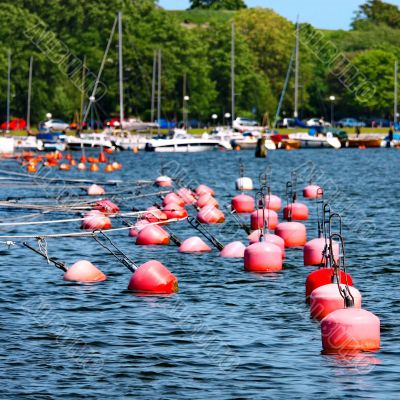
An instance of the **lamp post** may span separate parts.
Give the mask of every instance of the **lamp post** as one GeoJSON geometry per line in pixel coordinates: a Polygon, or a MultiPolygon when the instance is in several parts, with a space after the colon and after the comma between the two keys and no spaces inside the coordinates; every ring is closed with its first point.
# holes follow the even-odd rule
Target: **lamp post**
{"type": "Polygon", "coordinates": [[[230,113],[226,113],[225,112],[224,117],[227,121],[227,129],[229,126],[229,119],[231,118],[231,114],[230,113]]]}
{"type": "Polygon", "coordinates": [[[188,123],[188,112],[187,103],[190,99],[189,96],[185,95],[183,98],[183,120],[186,130],[190,129],[189,128],[188,123]]]}
{"type": "Polygon", "coordinates": [[[216,114],[212,114],[211,118],[212,118],[215,128],[216,127],[217,119],[218,119],[218,115],[216,114]]]}
{"type": "Polygon", "coordinates": [[[333,128],[334,122],[334,103],[336,99],[335,96],[331,95],[329,98],[329,99],[331,102],[331,125],[333,128]]]}

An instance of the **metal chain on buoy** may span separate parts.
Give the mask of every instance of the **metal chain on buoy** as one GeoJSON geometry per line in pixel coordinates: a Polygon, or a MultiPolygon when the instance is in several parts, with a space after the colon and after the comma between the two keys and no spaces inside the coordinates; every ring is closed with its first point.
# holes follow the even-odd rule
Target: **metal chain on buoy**
{"type": "Polygon", "coordinates": [[[291,175],[292,189],[292,193],[293,203],[295,203],[297,199],[297,173],[296,171],[292,171],[291,175]]]}
{"type": "Polygon", "coordinates": [[[40,252],[44,254],[45,258],[47,259],[47,263],[50,264],[50,262],[48,254],[47,242],[45,238],[43,237],[38,237],[37,239],[39,250],[40,252]]]}
{"type": "Polygon", "coordinates": [[[338,287],[339,292],[344,301],[344,307],[349,308],[354,307],[354,298],[350,291],[346,270],[344,240],[341,234],[337,233],[333,233],[329,238],[330,246],[329,244],[332,262],[332,267],[334,270],[334,278],[338,287]],[[338,239],[341,251],[339,258],[339,263],[337,263],[334,254],[333,247],[333,243],[334,239],[338,239]],[[345,279],[344,288],[341,287],[340,273],[342,270],[344,273],[345,279]]]}
{"type": "Polygon", "coordinates": [[[292,220],[292,205],[291,200],[293,196],[293,185],[291,181],[288,181],[286,184],[286,200],[288,212],[287,219],[290,223],[292,220]]]}
{"type": "Polygon", "coordinates": [[[208,230],[197,218],[193,217],[188,217],[187,220],[191,226],[195,229],[200,233],[216,247],[219,251],[223,250],[224,246],[217,238],[211,234],[208,230]]]}
{"type": "Polygon", "coordinates": [[[239,177],[242,178],[244,177],[244,165],[242,160],[240,157],[239,162],[239,177]]]}

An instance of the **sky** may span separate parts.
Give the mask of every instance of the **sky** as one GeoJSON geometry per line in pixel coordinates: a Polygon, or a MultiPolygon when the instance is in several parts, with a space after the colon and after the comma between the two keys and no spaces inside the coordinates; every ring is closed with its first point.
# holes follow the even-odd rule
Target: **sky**
{"type": "MultiPolygon", "coordinates": [[[[351,21],[355,12],[361,4],[365,3],[365,0],[245,0],[248,7],[254,7],[258,6],[267,8],[271,8],[281,15],[292,21],[296,20],[298,14],[300,22],[307,22],[318,28],[325,29],[349,29],[351,21]]],[[[187,9],[189,6],[189,0],[159,0],[159,5],[164,8],[169,9],[187,9]]],[[[400,0],[387,0],[385,1],[400,6],[400,0]]]]}

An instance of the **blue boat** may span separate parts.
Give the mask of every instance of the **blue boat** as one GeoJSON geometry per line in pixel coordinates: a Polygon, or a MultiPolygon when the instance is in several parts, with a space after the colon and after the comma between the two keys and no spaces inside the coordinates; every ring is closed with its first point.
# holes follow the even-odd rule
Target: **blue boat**
{"type": "Polygon", "coordinates": [[[37,134],[37,139],[39,139],[43,142],[44,146],[44,150],[53,151],[57,150],[60,151],[64,151],[66,148],[66,137],[65,133],[61,132],[57,132],[45,131],[46,132],[41,132],[37,134]]]}

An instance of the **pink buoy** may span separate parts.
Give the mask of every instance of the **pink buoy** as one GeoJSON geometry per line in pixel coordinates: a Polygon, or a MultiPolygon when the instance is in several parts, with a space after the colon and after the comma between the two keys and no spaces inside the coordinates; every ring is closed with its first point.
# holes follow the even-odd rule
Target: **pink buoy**
{"type": "MultiPolygon", "coordinates": [[[[276,245],[281,249],[282,253],[282,257],[284,260],[285,256],[285,244],[284,240],[280,237],[274,234],[266,233],[263,237],[263,241],[271,243],[276,245]]],[[[261,234],[259,230],[253,232],[248,236],[249,242],[249,244],[260,242],[260,238],[261,234]]]]}
{"type": "Polygon", "coordinates": [[[120,212],[120,210],[118,206],[114,203],[109,200],[108,200],[104,199],[106,200],[101,200],[96,202],[95,207],[95,209],[102,212],[106,214],[115,214],[120,212]]]}
{"type": "Polygon", "coordinates": [[[97,210],[92,210],[85,214],[83,221],[82,219],[81,228],[82,229],[89,230],[106,229],[110,229],[112,226],[111,220],[105,215],[101,212],[97,210]]]}
{"type": "Polygon", "coordinates": [[[225,217],[222,211],[212,206],[204,206],[197,214],[197,220],[202,223],[207,224],[213,224],[222,223],[225,221],[225,217]]]}
{"type": "Polygon", "coordinates": [[[160,187],[171,187],[172,185],[172,180],[170,177],[166,176],[160,176],[155,180],[155,184],[160,187]]]}
{"type": "Polygon", "coordinates": [[[314,199],[323,197],[323,190],[320,186],[316,185],[307,185],[303,190],[303,197],[306,198],[314,199]]]}
{"type": "Polygon", "coordinates": [[[238,241],[234,241],[224,246],[224,248],[220,251],[219,255],[220,257],[229,258],[244,258],[244,254],[246,247],[242,242],[238,241]]]}
{"type": "Polygon", "coordinates": [[[238,213],[250,213],[254,211],[255,206],[255,202],[254,198],[248,195],[242,194],[241,194],[234,197],[231,202],[232,208],[234,210],[238,213]]]}
{"type": "Polygon", "coordinates": [[[307,240],[306,237],[306,228],[304,224],[297,222],[283,222],[277,225],[275,230],[275,234],[283,239],[285,243],[285,247],[301,247],[305,245],[307,240]]]}
{"type": "Polygon", "coordinates": [[[92,184],[87,190],[87,194],[91,196],[100,196],[105,194],[105,192],[104,188],[98,185],[94,184],[92,184]]]}
{"type": "MultiPolygon", "coordinates": [[[[307,276],[305,284],[306,288],[306,302],[309,303],[310,301],[310,296],[313,291],[319,287],[324,285],[331,284],[334,278],[334,269],[330,268],[321,268],[312,272],[307,276]]],[[[338,274],[340,283],[345,283],[347,282],[349,286],[353,286],[353,280],[350,274],[349,274],[341,270],[338,274]]]]}
{"type": "Polygon", "coordinates": [[[246,248],[244,254],[244,267],[246,271],[253,272],[276,272],[282,270],[283,266],[282,255],[281,249],[277,246],[271,243],[265,242],[259,242],[251,245],[246,248]]]}
{"type": "Polygon", "coordinates": [[[191,253],[192,252],[210,252],[211,250],[210,246],[207,245],[201,238],[197,237],[191,237],[183,241],[179,248],[179,252],[191,253]]]}
{"type": "Polygon", "coordinates": [[[183,219],[188,217],[188,213],[186,209],[177,204],[173,203],[169,203],[164,207],[163,211],[169,220],[170,219],[183,219]]]}
{"type": "Polygon", "coordinates": [[[308,208],[305,204],[295,202],[297,203],[292,203],[285,207],[283,211],[284,219],[288,220],[289,219],[289,215],[291,212],[291,219],[294,220],[308,220],[309,214],[308,208]]]}
{"type": "Polygon", "coordinates": [[[132,237],[137,237],[139,232],[147,225],[151,223],[147,220],[143,219],[137,222],[134,227],[132,227],[129,231],[129,236],[132,237]]]}
{"type": "Polygon", "coordinates": [[[250,217],[251,223],[251,229],[253,230],[257,230],[261,228],[263,228],[264,224],[263,217],[264,214],[264,219],[267,223],[266,225],[269,229],[274,230],[278,224],[278,215],[275,211],[271,210],[265,210],[260,209],[253,211],[250,217]]]}
{"type": "Polygon", "coordinates": [[[190,189],[186,188],[180,188],[177,192],[178,195],[183,199],[186,204],[191,204],[189,205],[195,204],[196,200],[196,199],[193,192],[190,189]]]}
{"type": "Polygon", "coordinates": [[[150,260],[139,267],[132,275],[128,286],[128,290],[142,293],[165,294],[170,294],[178,291],[178,279],[162,264],[155,260],[150,260]]]}
{"type": "Polygon", "coordinates": [[[282,201],[280,197],[272,194],[265,196],[265,202],[266,208],[270,209],[271,210],[277,211],[281,210],[282,206],[282,201]]]}
{"type": "Polygon", "coordinates": [[[167,221],[168,217],[163,211],[154,206],[152,206],[147,209],[148,212],[145,213],[143,217],[146,220],[150,223],[160,222],[165,221],[167,221]]]}
{"type": "MultiPolygon", "coordinates": [[[[303,250],[304,266],[319,266],[325,264],[325,260],[323,256],[324,248],[325,250],[326,243],[324,238],[316,238],[306,243],[303,250]]],[[[339,262],[339,244],[336,242],[332,242],[334,258],[337,264],[339,262]]]]}
{"type": "Polygon", "coordinates": [[[182,208],[185,204],[184,200],[174,192],[170,192],[172,193],[168,193],[164,198],[162,202],[163,206],[165,206],[169,204],[170,203],[178,204],[182,208]]]}
{"type": "MultiPolygon", "coordinates": [[[[338,286],[335,282],[330,284],[324,285],[319,287],[312,292],[310,298],[310,313],[312,318],[320,320],[335,310],[345,308],[345,304],[343,299],[339,292],[338,286]]],[[[361,294],[355,287],[349,286],[350,292],[354,299],[354,308],[361,308],[361,294]]],[[[342,289],[347,286],[343,284],[339,284],[342,289]]]]}
{"type": "Polygon", "coordinates": [[[203,194],[209,194],[213,196],[215,196],[215,194],[214,190],[207,186],[203,184],[202,184],[198,186],[195,191],[197,196],[199,196],[203,194]]]}
{"type": "Polygon", "coordinates": [[[97,282],[105,281],[108,277],[95,266],[90,262],[86,260],[80,260],[71,266],[65,273],[63,279],[67,281],[73,281],[90,283],[97,282]]]}
{"type": "Polygon", "coordinates": [[[347,308],[334,311],[324,318],[321,323],[322,346],[325,353],[338,353],[360,351],[377,351],[380,347],[380,319],[372,313],[366,310],[358,308],[347,308]]]}
{"type": "Polygon", "coordinates": [[[219,206],[218,201],[210,194],[201,194],[195,203],[197,207],[202,208],[206,206],[213,206],[216,208],[220,207],[219,206]]]}
{"type": "Polygon", "coordinates": [[[141,229],[138,234],[136,240],[136,245],[168,245],[170,241],[170,237],[168,233],[164,229],[157,225],[149,225],[141,229]]]}

